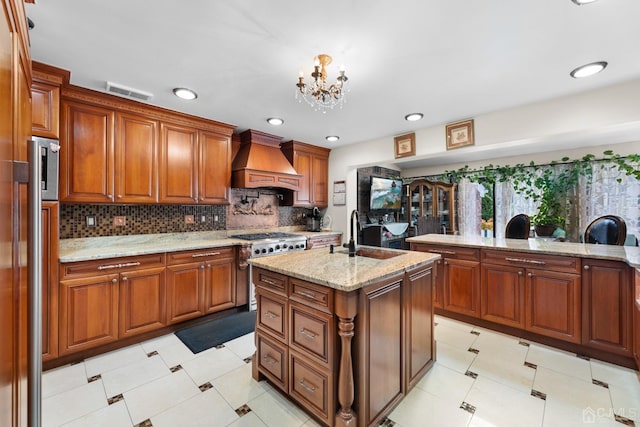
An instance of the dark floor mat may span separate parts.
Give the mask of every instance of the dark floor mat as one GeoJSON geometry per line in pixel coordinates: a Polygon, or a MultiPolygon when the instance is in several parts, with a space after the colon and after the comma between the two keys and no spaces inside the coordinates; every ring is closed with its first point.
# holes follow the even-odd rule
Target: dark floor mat
{"type": "Polygon", "coordinates": [[[251,332],[254,331],[256,315],[255,311],[237,313],[221,318],[208,321],[191,327],[176,331],[175,335],[195,354],[205,350],[219,345],[251,332]]]}

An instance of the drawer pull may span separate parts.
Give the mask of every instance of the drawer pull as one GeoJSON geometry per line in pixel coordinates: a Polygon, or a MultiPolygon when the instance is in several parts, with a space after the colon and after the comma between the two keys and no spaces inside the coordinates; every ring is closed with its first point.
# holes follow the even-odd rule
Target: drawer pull
{"type": "Polygon", "coordinates": [[[301,328],[299,331],[300,334],[309,339],[312,340],[318,335],[304,328],[301,328]]]}
{"type": "Polygon", "coordinates": [[[214,256],[220,255],[220,253],[218,252],[208,252],[206,253],[194,254],[190,256],[193,258],[203,257],[214,256]]]}
{"type": "Polygon", "coordinates": [[[308,391],[312,393],[315,392],[316,388],[316,387],[307,384],[304,379],[298,381],[298,384],[308,391]]]}
{"type": "Polygon", "coordinates": [[[269,279],[265,278],[261,278],[261,282],[262,281],[265,283],[272,285],[277,285],[277,283],[269,279]]]}
{"type": "Polygon", "coordinates": [[[121,268],[126,267],[130,267],[137,266],[141,265],[141,262],[130,262],[128,263],[116,264],[104,265],[98,266],[97,269],[101,271],[104,270],[121,268]]]}
{"type": "Polygon", "coordinates": [[[454,255],[457,253],[455,251],[441,250],[430,249],[427,251],[441,254],[454,255]]]}
{"type": "Polygon", "coordinates": [[[276,364],[278,361],[274,358],[268,355],[266,355],[262,357],[263,362],[268,363],[266,364],[272,365],[276,364]]]}
{"type": "Polygon", "coordinates": [[[506,261],[515,262],[525,263],[539,265],[544,265],[547,264],[543,261],[536,260],[532,260],[520,258],[514,258],[506,257],[505,259],[506,261]]]}
{"type": "Polygon", "coordinates": [[[310,293],[305,291],[301,291],[297,290],[296,293],[307,298],[315,300],[316,299],[316,295],[314,293],[310,293]]]}
{"type": "Polygon", "coordinates": [[[277,314],[272,311],[267,311],[264,315],[264,317],[268,317],[270,319],[275,319],[279,317],[281,317],[277,315],[277,314]]]}

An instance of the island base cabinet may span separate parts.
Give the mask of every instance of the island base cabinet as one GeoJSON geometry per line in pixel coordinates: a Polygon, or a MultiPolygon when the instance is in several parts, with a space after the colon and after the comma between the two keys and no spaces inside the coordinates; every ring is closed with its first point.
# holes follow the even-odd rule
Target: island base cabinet
{"type": "Polygon", "coordinates": [[[291,350],[290,355],[290,375],[289,392],[290,396],[314,414],[319,419],[329,425],[333,424],[335,413],[335,392],[334,377],[331,371],[319,368],[317,364],[311,363],[304,357],[291,350]]]}
{"type": "Polygon", "coordinates": [[[403,360],[404,350],[401,345],[403,341],[402,312],[402,288],[403,276],[381,284],[369,286],[361,290],[361,297],[358,321],[356,328],[360,333],[358,343],[356,371],[356,379],[359,386],[357,393],[360,397],[359,416],[364,425],[377,425],[388,409],[393,407],[403,396],[403,360]]]}
{"type": "Polygon", "coordinates": [[[429,268],[409,273],[404,289],[405,324],[406,352],[406,391],[410,391],[420,379],[425,371],[429,368],[435,359],[433,311],[432,297],[433,289],[433,269],[429,268]]]}
{"type": "Polygon", "coordinates": [[[632,326],[633,293],[628,266],[624,263],[603,260],[585,259],[583,263],[582,283],[583,289],[583,312],[582,343],[593,348],[600,349],[630,357],[632,356],[632,326]]]}

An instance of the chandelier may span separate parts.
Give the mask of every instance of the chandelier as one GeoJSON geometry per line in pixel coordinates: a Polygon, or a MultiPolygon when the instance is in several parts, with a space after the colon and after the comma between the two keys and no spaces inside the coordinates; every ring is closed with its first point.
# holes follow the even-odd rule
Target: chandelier
{"type": "Polygon", "coordinates": [[[332,109],[339,104],[341,109],[345,101],[345,93],[348,91],[346,87],[348,79],[345,73],[344,66],[341,66],[335,83],[327,86],[327,75],[326,68],[332,61],[332,56],[325,54],[319,54],[314,59],[314,70],[311,74],[313,81],[309,84],[305,84],[304,79],[303,72],[301,71],[298,78],[296,97],[300,103],[304,99],[314,110],[326,113],[327,109],[332,109]]]}

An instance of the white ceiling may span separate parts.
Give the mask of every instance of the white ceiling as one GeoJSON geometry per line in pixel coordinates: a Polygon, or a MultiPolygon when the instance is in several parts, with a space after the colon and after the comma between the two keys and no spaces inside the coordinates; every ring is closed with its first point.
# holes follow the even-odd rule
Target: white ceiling
{"type": "Polygon", "coordinates": [[[273,0],[154,0],[39,0],[25,8],[35,27],[30,33],[33,60],[71,70],[71,83],[104,92],[107,80],[154,94],[151,104],[236,125],[239,131],[250,128],[305,142],[330,147],[386,137],[507,108],[602,87],[640,77],[640,0],[602,0],[580,7],[568,0],[327,0],[320,2],[273,0]],[[330,53],[335,61],[328,69],[330,81],[334,79],[342,63],[350,80],[350,93],[343,109],[320,113],[294,98],[299,69],[309,74],[315,54],[330,53]],[[609,67],[601,74],[581,80],[570,78],[569,71],[579,65],[601,60],[609,61],[609,67]],[[177,99],[170,90],[180,86],[192,88],[200,95],[194,102],[177,99]],[[408,123],[403,118],[408,112],[424,112],[423,121],[408,123]],[[264,121],[274,115],[286,120],[282,127],[272,127],[264,121]],[[339,143],[326,143],[325,135],[340,135],[339,143]]]}

